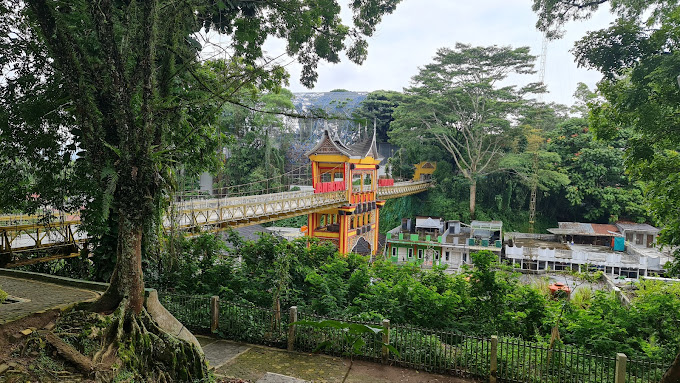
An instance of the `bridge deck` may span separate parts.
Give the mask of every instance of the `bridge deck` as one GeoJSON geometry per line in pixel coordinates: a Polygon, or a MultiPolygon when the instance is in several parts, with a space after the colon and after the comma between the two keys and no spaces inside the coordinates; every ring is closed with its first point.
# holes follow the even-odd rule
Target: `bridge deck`
{"type": "MultiPolygon", "coordinates": [[[[183,231],[196,232],[210,230],[220,230],[230,227],[239,227],[307,214],[348,204],[345,191],[318,193],[311,191],[292,191],[277,193],[238,197],[199,199],[174,203],[163,223],[167,230],[171,228],[183,231]]],[[[40,251],[50,255],[61,254],[65,256],[71,256],[79,251],[86,240],[86,234],[78,230],[80,219],[78,214],[61,215],[61,220],[45,224],[39,221],[40,217],[24,216],[0,216],[0,263],[14,263],[17,254],[40,251]]],[[[396,198],[426,191],[430,186],[430,182],[406,182],[396,183],[392,186],[382,186],[378,188],[378,199],[396,198]]]]}

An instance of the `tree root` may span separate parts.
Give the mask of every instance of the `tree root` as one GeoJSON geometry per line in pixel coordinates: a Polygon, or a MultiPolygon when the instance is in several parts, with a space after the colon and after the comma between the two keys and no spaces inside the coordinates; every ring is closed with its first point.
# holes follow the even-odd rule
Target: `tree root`
{"type": "Polygon", "coordinates": [[[664,374],[660,382],[661,383],[676,383],[680,382],[680,352],[671,365],[668,369],[664,374]]]}
{"type": "Polygon", "coordinates": [[[192,344],[177,338],[161,330],[144,307],[137,316],[127,305],[127,300],[123,299],[114,313],[113,320],[106,329],[103,335],[101,349],[93,356],[93,362],[97,369],[97,380],[112,380],[110,367],[120,362],[121,367],[141,377],[143,381],[153,381],[162,382],[199,380],[208,377],[207,365],[200,350],[192,344]]]}
{"type": "Polygon", "coordinates": [[[89,376],[94,372],[94,366],[90,360],[73,347],[65,342],[51,331],[42,332],[47,342],[56,348],[57,352],[63,357],[72,363],[86,375],[89,376]]]}

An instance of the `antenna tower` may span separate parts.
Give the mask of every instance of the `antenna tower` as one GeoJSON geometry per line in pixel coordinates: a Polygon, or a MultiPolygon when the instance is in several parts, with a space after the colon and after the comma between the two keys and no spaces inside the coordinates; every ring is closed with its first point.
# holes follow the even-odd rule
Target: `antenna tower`
{"type": "MultiPolygon", "coordinates": [[[[535,229],[536,201],[537,196],[538,176],[537,174],[538,170],[538,147],[535,147],[533,155],[533,172],[531,182],[531,191],[529,211],[529,233],[534,233],[535,229]]],[[[548,41],[546,33],[543,36],[541,53],[539,71],[539,82],[544,85],[548,41]]],[[[539,96],[539,101],[543,101],[542,92],[539,96]]]]}

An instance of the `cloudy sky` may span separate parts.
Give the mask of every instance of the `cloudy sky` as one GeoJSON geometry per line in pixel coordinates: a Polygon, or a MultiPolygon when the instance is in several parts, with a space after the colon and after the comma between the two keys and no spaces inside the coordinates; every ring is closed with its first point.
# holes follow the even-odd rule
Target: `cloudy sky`
{"type": "MultiPolygon", "coordinates": [[[[410,83],[410,78],[418,72],[418,68],[430,62],[439,47],[453,47],[456,42],[482,46],[495,45],[530,46],[533,54],[540,55],[542,40],[542,34],[535,29],[536,15],[531,10],[531,0],[403,0],[394,13],[385,17],[379,26],[377,32],[369,41],[369,53],[364,65],[358,66],[345,59],[339,64],[322,63],[319,68],[319,78],[314,90],[307,89],[299,83],[299,66],[292,64],[287,67],[291,75],[290,88],[293,92],[326,91],[341,88],[355,91],[394,90],[400,91],[410,83]]],[[[573,22],[567,25],[567,33],[562,40],[550,42],[547,51],[546,74],[545,81],[550,93],[544,96],[544,101],[553,101],[568,105],[573,103],[572,96],[578,82],[584,82],[593,89],[600,76],[597,72],[577,68],[570,50],[575,42],[588,31],[605,27],[614,19],[604,8],[586,22],[573,22]]],[[[268,54],[275,56],[283,53],[283,45],[276,41],[269,41],[266,46],[268,54]]],[[[342,20],[351,21],[350,15],[346,9],[342,20]]],[[[529,81],[538,81],[538,73],[529,81]]]]}

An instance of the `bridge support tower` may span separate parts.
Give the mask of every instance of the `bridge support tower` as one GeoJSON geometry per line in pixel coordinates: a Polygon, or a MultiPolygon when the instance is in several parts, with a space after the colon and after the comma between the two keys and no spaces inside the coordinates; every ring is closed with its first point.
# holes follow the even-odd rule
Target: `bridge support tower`
{"type": "Polygon", "coordinates": [[[338,138],[325,131],[320,141],[307,154],[311,161],[314,192],[319,193],[341,191],[346,193],[348,203],[340,207],[309,214],[307,235],[335,243],[342,254],[353,252],[375,255],[378,247],[379,213],[385,202],[377,199],[378,182],[377,173],[380,161],[374,134],[368,140],[349,146],[344,145],[338,138]]]}

